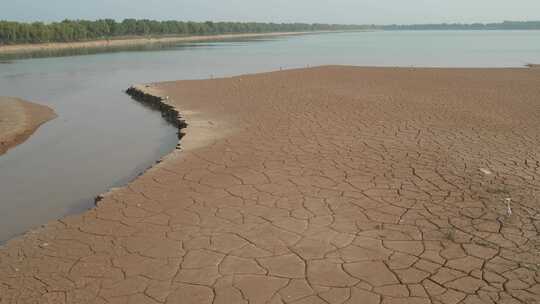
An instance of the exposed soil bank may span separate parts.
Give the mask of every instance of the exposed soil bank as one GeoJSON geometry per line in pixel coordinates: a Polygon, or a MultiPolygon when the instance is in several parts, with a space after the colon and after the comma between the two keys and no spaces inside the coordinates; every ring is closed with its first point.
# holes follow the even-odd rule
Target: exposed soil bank
{"type": "Polygon", "coordinates": [[[0,155],[4,154],[9,149],[23,142],[31,136],[36,131],[39,126],[48,121],[54,119],[56,115],[53,110],[45,106],[29,102],[16,98],[4,97],[0,97],[0,155]]]}
{"type": "Polygon", "coordinates": [[[97,303],[392,303],[535,303],[538,298],[540,211],[540,107],[540,69],[426,69],[337,67],[333,66],[208,80],[168,82],[141,87],[139,96],[172,106],[187,122],[181,151],[177,150],[130,184],[105,195],[95,208],[80,215],[67,217],[10,242],[0,249],[0,297],[4,302],[97,303]],[[210,138],[202,144],[189,137],[198,132],[210,138]]]}
{"type": "Polygon", "coordinates": [[[176,37],[163,37],[149,38],[145,37],[137,38],[123,39],[103,40],[79,42],[59,43],[33,44],[9,45],[0,45],[0,55],[12,55],[30,53],[46,52],[76,49],[89,49],[112,48],[140,46],[154,44],[165,44],[181,42],[189,42],[213,40],[225,39],[246,38],[269,37],[293,35],[300,35],[316,33],[325,33],[323,32],[277,32],[279,33],[239,34],[228,34],[220,35],[198,36],[176,37]]]}

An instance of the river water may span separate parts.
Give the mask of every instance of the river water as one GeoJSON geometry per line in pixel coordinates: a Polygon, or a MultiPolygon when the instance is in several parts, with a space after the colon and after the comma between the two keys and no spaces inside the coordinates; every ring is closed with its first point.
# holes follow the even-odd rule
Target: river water
{"type": "Polygon", "coordinates": [[[250,40],[190,43],[90,55],[17,60],[0,65],[0,95],[18,97],[46,105],[54,109],[59,117],[43,126],[27,141],[0,157],[0,242],[55,219],[91,208],[95,197],[113,187],[123,185],[150,166],[161,157],[174,149],[177,141],[177,130],[162,119],[159,113],[132,100],[122,92],[132,84],[180,79],[198,79],[327,64],[338,64],[378,66],[493,67],[520,67],[527,63],[540,63],[540,31],[437,31],[405,32],[368,32],[309,35],[250,40]]]}

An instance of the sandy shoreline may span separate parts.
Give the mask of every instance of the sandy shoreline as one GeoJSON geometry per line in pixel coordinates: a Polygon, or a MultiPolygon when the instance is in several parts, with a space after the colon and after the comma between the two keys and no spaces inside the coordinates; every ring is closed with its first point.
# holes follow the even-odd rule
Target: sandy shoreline
{"type": "Polygon", "coordinates": [[[534,303],[539,297],[540,256],[536,247],[539,240],[540,150],[540,110],[538,106],[540,71],[536,69],[434,69],[322,67],[209,80],[169,82],[137,87],[173,106],[188,124],[181,147],[129,185],[106,194],[95,209],[51,223],[9,243],[0,250],[0,299],[7,303],[36,300],[53,303],[249,303],[520,303],[534,303]]]}
{"type": "Polygon", "coordinates": [[[0,155],[4,154],[9,149],[23,142],[31,136],[36,131],[39,126],[48,121],[54,119],[56,115],[53,110],[48,107],[29,102],[16,98],[0,97],[0,155]]]}
{"type": "Polygon", "coordinates": [[[234,34],[199,36],[175,37],[161,37],[149,38],[145,37],[137,38],[119,39],[103,40],[80,42],[58,43],[33,44],[11,45],[0,45],[0,55],[8,55],[30,53],[46,51],[57,51],[75,49],[90,49],[103,48],[126,47],[139,46],[153,44],[163,44],[181,42],[191,42],[213,40],[241,38],[273,37],[280,36],[301,35],[319,33],[325,33],[325,31],[318,31],[316,32],[288,32],[266,33],[234,34]]]}

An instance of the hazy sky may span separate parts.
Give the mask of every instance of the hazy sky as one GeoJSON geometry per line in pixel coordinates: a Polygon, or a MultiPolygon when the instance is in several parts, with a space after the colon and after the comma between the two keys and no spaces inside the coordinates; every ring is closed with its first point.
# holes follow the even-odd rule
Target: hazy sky
{"type": "Polygon", "coordinates": [[[89,19],[108,18],[121,19],[129,17],[134,18],[189,20],[199,21],[210,20],[252,21],[346,23],[364,24],[466,22],[487,22],[509,20],[540,20],[540,0],[0,0],[0,19],[23,21],[32,21],[36,20],[51,21],[67,18],[74,19],[80,18],[89,19]]]}

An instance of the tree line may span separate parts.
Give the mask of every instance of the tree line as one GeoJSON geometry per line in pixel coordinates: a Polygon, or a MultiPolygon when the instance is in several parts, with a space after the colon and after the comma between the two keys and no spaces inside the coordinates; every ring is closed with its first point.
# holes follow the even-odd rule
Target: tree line
{"type": "Polygon", "coordinates": [[[376,28],[387,30],[540,30],[540,21],[505,21],[500,23],[473,23],[469,24],[455,23],[429,24],[396,25],[374,26],[376,28]]]}
{"type": "Polygon", "coordinates": [[[208,35],[242,33],[292,32],[308,31],[345,30],[363,29],[363,26],[353,25],[319,24],[295,23],[262,23],[252,22],[248,23],[234,22],[199,22],[163,21],[128,19],[118,22],[112,19],[104,19],[95,21],[81,20],[65,20],[61,22],[45,23],[41,22],[27,23],[7,21],[0,21],[0,44],[18,44],[60,42],[72,42],[135,36],[161,36],[208,35]]]}
{"type": "Polygon", "coordinates": [[[507,21],[500,23],[483,23],[463,24],[459,23],[396,25],[355,25],[291,23],[225,22],[200,22],[164,21],[129,19],[118,22],[112,19],[103,19],[94,21],[82,20],[65,20],[60,22],[46,23],[40,22],[26,23],[0,20],[0,44],[20,44],[58,42],[72,42],[135,36],[179,36],[248,33],[319,31],[354,30],[540,30],[540,21],[527,21],[519,22],[507,21]]]}

